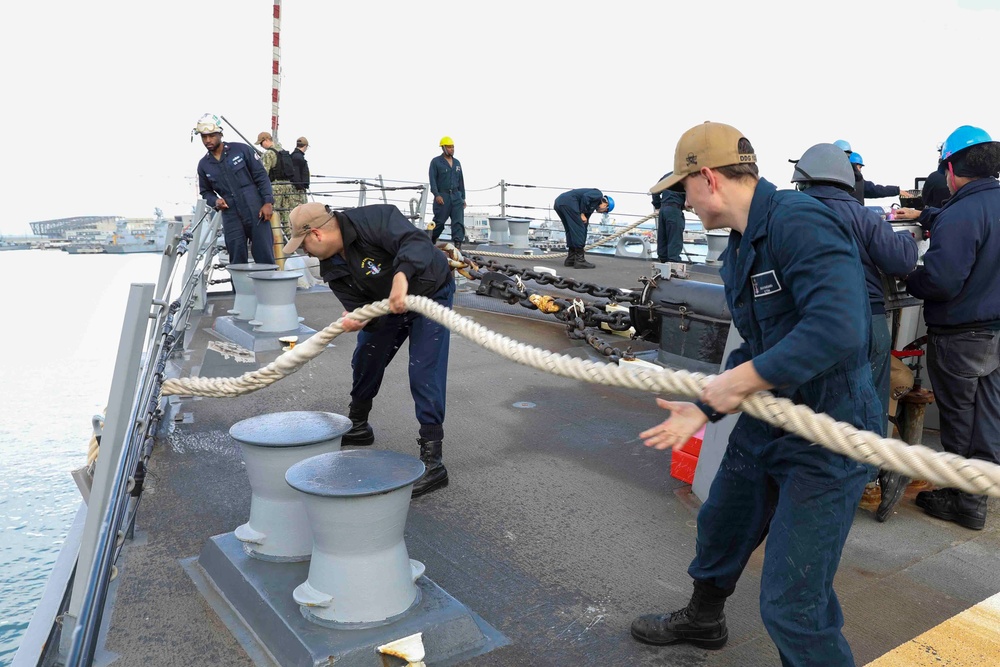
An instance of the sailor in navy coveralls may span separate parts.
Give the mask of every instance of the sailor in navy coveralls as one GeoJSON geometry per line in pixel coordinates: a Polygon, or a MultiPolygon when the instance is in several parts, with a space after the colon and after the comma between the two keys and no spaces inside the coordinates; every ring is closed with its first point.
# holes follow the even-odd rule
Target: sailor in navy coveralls
{"type": "Polygon", "coordinates": [[[465,240],[464,212],[466,205],[466,196],[463,171],[460,161],[454,157],[454,141],[445,135],[439,142],[442,153],[431,160],[429,168],[429,185],[434,198],[432,207],[435,226],[432,232],[432,240],[437,242],[443,231],[445,221],[451,219],[451,240],[459,249],[465,240]]]}
{"type": "MultiPolygon", "coordinates": [[[[707,384],[698,403],[657,401],[672,412],[669,419],[641,434],[648,446],[664,449],[682,445],[707,421],[737,410],[744,397],[764,389],[865,430],[876,430],[882,416],[868,361],[869,306],[864,278],[850,226],[823,204],[803,193],[779,190],[758,176],[752,145],[734,127],[710,122],[685,132],[676,148],[674,173],[651,190],[681,189],[707,229],[732,229],[721,272],[733,321],[745,342],[727,358],[727,370],[707,384]]],[[[754,550],[767,538],[760,591],[761,617],[786,667],[853,667],[852,653],[842,633],[843,617],[832,583],[867,477],[866,466],[743,413],[736,424],[708,498],[699,512],[696,553],[688,571],[694,581],[694,593],[687,607],[671,614],[650,614],[634,620],[631,634],[640,641],[659,645],[687,642],[706,648],[721,648],[729,638],[723,610],[754,550]]]]}
{"type": "Polygon", "coordinates": [[[203,144],[208,151],[199,162],[197,169],[200,193],[208,206],[222,211],[224,239],[230,264],[246,264],[251,253],[256,263],[274,263],[273,237],[271,222],[274,201],[271,184],[266,171],[253,149],[244,143],[222,142],[222,128],[216,117],[206,114],[197,124],[195,132],[201,135],[203,144]],[[249,241],[250,254],[247,247],[249,241]]]}

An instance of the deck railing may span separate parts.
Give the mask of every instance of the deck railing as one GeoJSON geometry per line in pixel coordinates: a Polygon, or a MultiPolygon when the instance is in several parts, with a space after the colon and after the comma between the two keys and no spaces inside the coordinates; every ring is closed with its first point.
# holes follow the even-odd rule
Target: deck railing
{"type": "Polygon", "coordinates": [[[186,343],[185,334],[191,314],[204,309],[209,281],[220,245],[221,214],[208,209],[202,200],[197,207],[187,230],[184,222],[171,222],[156,284],[131,284],[101,437],[99,453],[93,467],[85,506],[72,528],[13,662],[15,666],[42,665],[90,666],[94,661],[110,585],[116,574],[115,563],[133,527],[141,496],[145,467],[167,411],[161,406],[160,390],[171,355],[186,343]]]}

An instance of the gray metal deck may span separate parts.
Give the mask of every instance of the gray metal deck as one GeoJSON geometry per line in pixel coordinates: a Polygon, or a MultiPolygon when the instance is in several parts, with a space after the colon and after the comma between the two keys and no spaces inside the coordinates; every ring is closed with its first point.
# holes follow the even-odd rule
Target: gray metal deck
{"type": "MultiPolygon", "coordinates": [[[[426,564],[428,577],[510,639],[510,644],[470,661],[476,666],[683,665],[733,666],[778,665],[778,656],[761,623],[757,607],[761,550],[751,561],[727,609],[731,638],[726,649],[710,653],[686,646],[652,649],[629,638],[629,623],[637,614],[683,607],[691,589],[686,569],[694,550],[697,501],[686,484],[669,477],[670,455],[643,447],[636,434],[666,416],[645,393],[578,383],[520,366],[452,336],[444,453],[451,486],[412,501],[406,534],[410,556],[426,564]]],[[[242,419],[267,412],[298,410],[348,411],[353,334],[344,334],[326,352],[293,375],[266,389],[235,399],[187,399],[181,406],[174,433],[159,445],[151,460],[134,542],[125,549],[106,648],[120,656],[115,665],[250,665],[254,664],[193,584],[181,561],[197,556],[210,537],[231,531],[246,520],[251,493],[237,444],[228,437],[229,426],[242,419]]],[[[907,496],[890,522],[878,525],[870,512],[859,509],[837,579],[837,591],[846,613],[845,633],[862,665],[1000,590],[1000,534],[995,501],[985,531],[976,532],[926,517],[907,496]]],[[[416,424],[407,382],[405,350],[389,368],[371,417],[378,447],[416,454],[416,424]]],[[[582,357],[598,358],[584,342],[568,340],[561,326],[530,319],[457,308],[489,328],[537,346],[582,357]]],[[[597,270],[564,273],[606,285],[637,287],[636,276],[650,274],[649,263],[595,256],[597,270]]],[[[344,310],[328,290],[299,294],[296,304],[305,326],[320,330],[344,310]]],[[[197,369],[202,363],[213,317],[202,318],[186,366],[197,369]]],[[[233,297],[213,297],[214,315],[224,315],[233,297]]],[[[263,366],[279,352],[259,352],[256,360],[263,366]]],[[[533,258],[529,265],[562,265],[533,258]]],[[[622,348],[630,341],[607,336],[622,348]]]]}

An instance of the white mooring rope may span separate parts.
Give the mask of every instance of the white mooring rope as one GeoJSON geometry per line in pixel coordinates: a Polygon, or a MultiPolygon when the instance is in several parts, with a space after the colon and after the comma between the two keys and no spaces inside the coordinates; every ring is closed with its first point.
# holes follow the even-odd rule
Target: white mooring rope
{"type": "MultiPolygon", "coordinates": [[[[1000,466],[981,460],[969,459],[860,430],[853,426],[766,392],[759,392],[746,398],[740,407],[743,412],[853,459],[942,486],[956,488],[967,492],[1000,497],[1000,466]]],[[[497,333],[425,297],[409,295],[406,300],[408,309],[430,318],[479,345],[516,362],[557,375],[599,384],[660,393],[697,397],[711,376],[680,370],[635,370],[558,354],[524,344],[497,333]]],[[[324,350],[327,344],[343,332],[341,318],[281,355],[265,367],[236,378],[174,378],[163,381],[162,394],[214,397],[235,397],[263,388],[293,373],[324,350]]],[[[389,313],[388,299],[357,308],[347,316],[363,322],[389,313]]]]}

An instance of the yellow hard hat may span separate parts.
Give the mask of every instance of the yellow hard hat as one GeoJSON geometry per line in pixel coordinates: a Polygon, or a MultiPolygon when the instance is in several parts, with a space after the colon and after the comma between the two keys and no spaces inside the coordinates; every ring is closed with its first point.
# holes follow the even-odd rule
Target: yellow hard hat
{"type": "Polygon", "coordinates": [[[445,136],[440,139],[439,146],[443,147],[446,146],[453,146],[455,141],[449,136],[445,136]]]}

